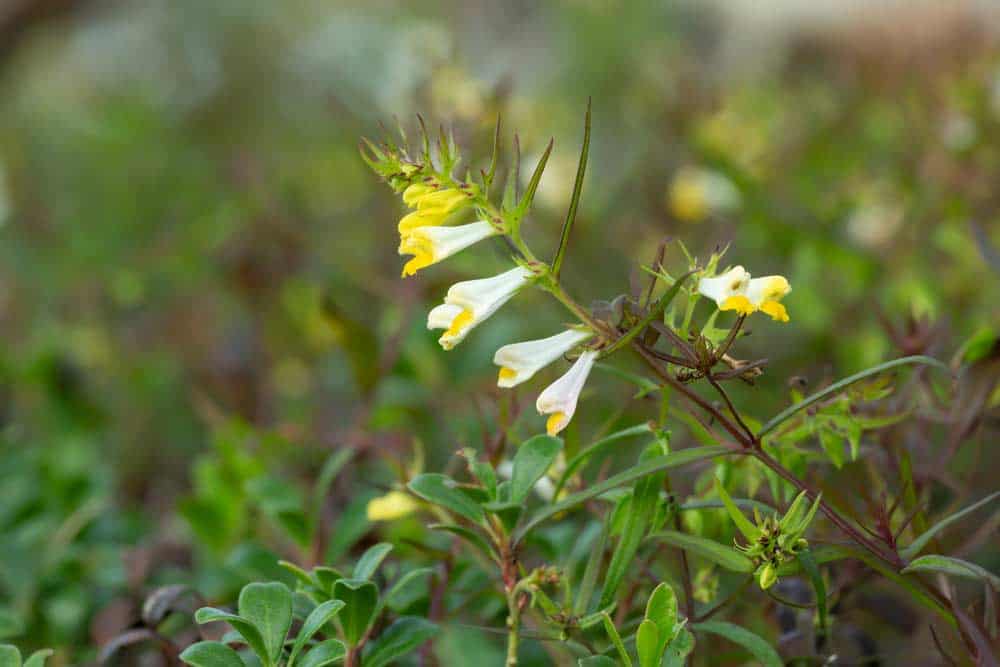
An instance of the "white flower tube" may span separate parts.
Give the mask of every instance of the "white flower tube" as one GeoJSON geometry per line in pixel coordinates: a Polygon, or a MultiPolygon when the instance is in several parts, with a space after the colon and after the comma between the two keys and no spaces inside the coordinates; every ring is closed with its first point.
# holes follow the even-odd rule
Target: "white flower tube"
{"type": "Polygon", "coordinates": [[[703,278],[699,281],[698,290],[700,294],[715,301],[720,310],[727,310],[734,309],[738,310],[743,314],[748,314],[754,310],[744,313],[740,306],[745,299],[740,299],[744,294],[750,281],[750,274],[741,266],[736,266],[713,278],[703,278]]]}
{"type": "Polygon", "coordinates": [[[563,332],[546,338],[505,345],[496,351],[493,362],[500,367],[498,382],[499,387],[510,388],[529,380],[537,371],[559,358],[581,343],[593,336],[591,330],[569,329],[563,332]]]}
{"type": "Polygon", "coordinates": [[[436,307],[429,312],[427,325],[429,329],[446,329],[438,341],[444,350],[449,350],[462,341],[468,332],[495,312],[518,291],[527,284],[533,273],[522,267],[517,267],[506,272],[490,278],[459,282],[450,288],[443,304],[436,307]]]}
{"type": "Polygon", "coordinates": [[[792,290],[785,276],[773,275],[750,280],[746,290],[746,298],[754,308],[767,314],[777,321],[788,322],[789,318],[787,311],[779,301],[792,290]]]}
{"type": "Polygon", "coordinates": [[[565,374],[546,388],[538,397],[536,403],[536,408],[541,415],[550,415],[546,423],[546,430],[549,435],[555,435],[564,429],[569,423],[574,415],[578,399],[598,354],[596,351],[588,350],[583,353],[565,374]]]}
{"type": "Polygon", "coordinates": [[[402,235],[398,250],[401,255],[414,255],[405,265],[402,272],[403,277],[413,275],[419,270],[443,260],[486,238],[500,233],[489,221],[479,221],[457,226],[427,226],[415,228],[402,235]]]}

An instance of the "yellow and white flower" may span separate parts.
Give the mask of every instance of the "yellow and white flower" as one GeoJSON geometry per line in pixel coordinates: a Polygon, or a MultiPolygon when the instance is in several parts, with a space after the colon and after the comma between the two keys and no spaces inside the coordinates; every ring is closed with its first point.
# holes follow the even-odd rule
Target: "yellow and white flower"
{"type": "Polygon", "coordinates": [[[417,209],[402,218],[399,223],[398,228],[401,235],[405,235],[415,229],[427,226],[440,226],[454,213],[471,203],[471,193],[455,188],[440,189],[423,183],[409,185],[403,193],[403,200],[409,207],[417,209]]]}
{"type": "Polygon", "coordinates": [[[528,283],[533,274],[528,270],[520,266],[493,277],[457,283],[450,288],[443,303],[430,311],[427,324],[428,329],[445,329],[444,334],[438,340],[444,350],[449,350],[462,341],[473,328],[490,316],[528,283]]]}
{"type": "Polygon", "coordinates": [[[736,266],[713,278],[703,278],[699,281],[698,290],[700,294],[715,301],[720,310],[731,310],[736,309],[746,300],[745,293],[750,280],[750,274],[741,266],[736,266]]]}
{"type": "Polygon", "coordinates": [[[416,510],[419,506],[416,500],[404,491],[393,490],[380,497],[374,498],[368,503],[366,510],[368,521],[385,521],[398,519],[408,515],[416,510]]]}
{"type": "Polygon", "coordinates": [[[767,314],[777,321],[788,322],[789,318],[787,311],[779,301],[792,290],[785,276],[773,275],[750,280],[746,292],[746,297],[755,309],[767,314]]]}
{"type": "Polygon", "coordinates": [[[511,388],[528,380],[539,370],[562,356],[581,343],[593,336],[591,331],[583,329],[569,329],[561,333],[545,338],[506,345],[497,350],[494,356],[494,364],[500,366],[498,386],[502,388],[511,388]]]}
{"type": "Polygon", "coordinates": [[[784,276],[775,275],[752,279],[742,266],[735,266],[719,276],[711,278],[702,278],[698,287],[699,293],[715,301],[719,309],[724,311],[733,310],[742,315],[749,315],[759,310],[767,314],[777,321],[788,322],[789,317],[785,308],[779,301],[792,290],[788,281],[784,276]]]}
{"type": "Polygon", "coordinates": [[[403,235],[398,250],[401,255],[414,255],[405,265],[402,272],[403,277],[414,275],[418,270],[439,262],[484,239],[498,234],[499,230],[486,220],[452,227],[446,226],[425,226],[413,229],[403,235]]]}
{"type": "Polygon", "coordinates": [[[541,415],[549,415],[546,424],[546,430],[549,435],[555,435],[564,429],[569,423],[574,415],[579,396],[584,386],[598,354],[595,350],[589,350],[582,353],[570,369],[561,377],[546,388],[538,397],[536,403],[536,408],[541,415]]]}

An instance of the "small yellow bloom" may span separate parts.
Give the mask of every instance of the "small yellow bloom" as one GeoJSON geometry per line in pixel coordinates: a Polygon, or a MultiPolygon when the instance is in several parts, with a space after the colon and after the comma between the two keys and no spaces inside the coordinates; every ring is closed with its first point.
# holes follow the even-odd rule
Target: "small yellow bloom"
{"type": "Polygon", "coordinates": [[[490,316],[527,284],[533,274],[522,267],[515,268],[493,277],[457,283],[450,288],[444,302],[430,311],[427,322],[428,329],[446,329],[438,341],[444,350],[449,350],[462,341],[473,328],[490,316]]]}
{"type": "Polygon", "coordinates": [[[408,515],[416,510],[419,506],[416,500],[404,492],[393,490],[382,496],[372,499],[367,506],[367,517],[369,521],[388,521],[398,519],[408,515]]]}
{"type": "Polygon", "coordinates": [[[737,266],[714,278],[702,278],[698,287],[699,293],[715,301],[719,309],[725,311],[732,310],[741,315],[749,315],[757,311],[761,311],[778,321],[789,322],[789,317],[785,308],[779,301],[792,290],[786,278],[778,275],[752,279],[742,266],[737,266]]]}
{"type": "Polygon", "coordinates": [[[494,364],[500,366],[498,386],[502,388],[513,387],[530,379],[537,371],[556,360],[593,335],[592,331],[580,329],[569,329],[559,334],[541,339],[506,345],[497,350],[494,356],[494,364]]]}
{"type": "Polygon", "coordinates": [[[732,301],[744,297],[751,275],[741,266],[736,266],[714,278],[703,278],[699,281],[698,290],[700,294],[715,301],[718,307],[722,310],[737,309],[733,307],[738,301],[732,301]]]}
{"type": "Polygon", "coordinates": [[[485,220],[453,227],[443,226],[427,226],[414,229],[403,235],[399,248],[399,253],[413,255],[412,259],[407,262],[402,273],[403,277],[414,275],[418,270],[439,262],[484,239],[495,235],[500,232],[490,223],[485,220]]]}
{"type": "Polygon", "coordinates": [[[549,435],[555,435],[564,429],[569,423],[574,415],[579,397],[598,355],[597,351],[589,350],[582,353],[570,369],[562,376],[546,388],[538,397],[536,401],[536,409],[541,415],[549,414],[546,424],[546,430],[549,435]]]}
{"type": "Polygon", "coordinates": [[[438,189],[422,183],[409,185],[403,194],[404,203],[416,210],[408,214],[401,219],[398,226],[400,233],[404,235],[416,228],[427,226],[440,226],[454,213],[470,204],[471,200],[472,190],[467,191],[454,188],[438,189]]]}

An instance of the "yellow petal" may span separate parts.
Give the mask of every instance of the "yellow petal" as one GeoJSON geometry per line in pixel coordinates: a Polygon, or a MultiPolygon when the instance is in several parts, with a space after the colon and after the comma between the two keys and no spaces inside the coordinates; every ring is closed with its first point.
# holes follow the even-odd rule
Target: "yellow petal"
{"type": "Polygon", "coordinates": [[[753,313],[755,309],[753,305],[747,297],[742,295],[735,295],[727,298],[718,309],[723,311],[734,310],[743,315],[748,315],[753,313]]]}
{"type": "Polygon", "coordinates": [[[499,380],[509,380],[513,379],[517,377],[517,372],[513,369],[506,367],[501,367],[499,371],[499,380]]]}
{"type": "Polygon", "coordinates": [[[776,301],[766,301],[759,306],[761,311],[767,314],[777,321],[784,322],[789,322],[790,319],[784,306],[780,303],[776,301]]]}
{"type": "Polygon", "coordinates": [[[450,326],[443,335],[445,337],[458,336],[465,327],[472,322],[474,318],[471,310],[463,309],[452,321],[450,326]]]}
{"type": "Polygon", "coordinates": [[[565,413],[559,412],[555,412],[549,416],[546,422],[546,430],[548,435],[553,436],[560,432],[568,424],[565,413]]]}

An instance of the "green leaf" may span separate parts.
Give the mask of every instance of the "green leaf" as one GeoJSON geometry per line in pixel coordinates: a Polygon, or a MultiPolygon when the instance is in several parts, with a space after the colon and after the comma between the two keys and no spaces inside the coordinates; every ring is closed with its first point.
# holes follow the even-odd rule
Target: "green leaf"
{"type": "Polygon", "coordinates": [[[755,541],[760,535],[760,530],[737,508],[732,499],[720,481],[716,479],[715,486],[716,490],[722,501],[725,508],[731,519],[745,538],[751,542],[755,541]]]}
{"type": "Polygon", "coordinates": [[[244,662],[236,651],[222,643],[211,641],[204,641],[192,645],[182,652],[179,657],[185,663],[194,667],[245,667],[244,662]]]}
{"type": "Polygon", "coordinates": [[[674,628],[677,623],[678,609],[676,595],[672,588],[664,582],[658,585],[648,599],[644,618],[653,622],[657,627],[658,643],[656,649],[656,655],[661,658],[667,645],[673,638],[674,628]]]}
{"type": "Polygon", "coordinates": [[[903,569],[902,573],[906,574],[914,572],[925,571],[940,572],[946,574],[968,578],[978,578],[992,586],[995,591],[1000,592],[1000,578],[978,565],[958,558],[941,555],[929,554],[916,559],[903,569]]]}
{"type": "Polygon", "coordinates": [[[661,540],[702,557],[730,571],[748,573],[754,570],[753,562],[747,557],[736,549],[703,537],[692,535],[670,530],[650,534],[649,539],[661,540]]]}
{"type": "Polygon", "coordinates": [[[687,656],[692,652],[695,646],[695,639],[692,633],[686,627],[681,629],[668,645],[662,663],[662,667],[685,667],[687,656]]]}
{"type": "Polygon", "coordinates": [[[524,502],[534,485],[546,472],[555,460],[563,445],[562,439],[547,435],[537,435],[522,443],[514,456],[511,477],[511,501],[519,504],[524,502]]]}
{"type": "Polygon", "coordinates": [[[921,355],[915,355],[889,361],[857,373],[841,380],[795,404],[786,409],[767,422],[758,432],[757,437],[761,438],[767,434],[799,412],[820,401],[847,388],[857,382],[895,367],[912,364],[920,364],[931,365],[950,373],[949,367],[936,359],[921,355]]]}
{"type": "Polygon", "coordinates": [[[362,662],[363,667],[382,667],[392,664],[399,658],[412,651],[431,638],[437,633],[438,629],[436,625],[425,619],[417,617],[401,617],[385,630],[374,643],[362,662]]]}
{"type": "Polygon", "coordinates": [[[339,580],[345,578],[338,570],[325,566],[318,566],[312,569],[312,576],[317,587],[328,595],[332,595],[335,583],[339,580]]]}
{"type": "Polygon", "coordinates": [[[640,667],[658,667],[662,653],[657,653],[660,646],[660,631],[656,624],[652,621],[648,619],[644,619],[640,624],[636,633],[635,642],[640,667]]]}
{"type": "Polygon", "coordinates": [[[432,575],[435,570],[431,567],[415,568],[401,576],[392,586],[386,594],[386,603],[392,605],[397,602],[409,585],[419,579],[432,575]]]}
{"type": "Polygon", "coordinates": [[[478,549],[489,558],[493,559],[497,558],[492,548],[486,540],[476,532],[465,527],[453,524],[430,524],[427,528],[448,532],[464,539],[471,545],[478,549]]]}
{"type": "Polygon", "coordinates": [[[609,657],[601,655],[596,655],[578,659],[577,663],[578,667],[617,667],[618,663],[616,661],[609,657]]]}
{"type": "Polygon", "coordinates": [[[568,244],[570,233],[574,223],[583,185],[589,153],[591,126],[591,101],[589,98],[585,118],[584,137],[571,199],[566,218],[562,227],[559,245],[552,263],[552,275],[557,279],[568,244]]]}
{"type": "Polygon", "coordinates": [[[622,486],[647,475],[671,468],[685,465],[713,457],[731,453],[730,448],[724,446],[692,448],[678,451],[643,462],[605,480],[588,486],[585,490],[572,494],[560,502],[543,507],[514,533],[514,542],[516,543],[535,527],[549,518],[615,488],[622,486]]]}
{"type": "Polygon", "coordinates": [[[12,645],[6,644],[4,645],[0,645],[0,667],[21,667],[21,655],[19,649],[12,645]]]}
{"type": "Polygon", "coordinates": [[[425,500],[442,506],[449,510],[474,522],[482,522],[484,518],[483,509],[455,487],[456,483],[446,475],[435,473],[426,473],[417,476],[408,484],[408,488],[414,493],[425,500]]]}
{"type": "Polygon", "coordinates": [[[517,217],[521,217],[529,209],[550,155],[555,141],[551,139],[538,162],[523,196],[518,204],[517,212],[517,217]]]}
{"type": "Polygon", "coordinates": [[[54,654],[54,651],[50,649],[40,649],[29,656],[25,661],[23,667],[44,667],[46,660],[54,654]]]}
{"type": "Polygon", "coordinates": [[[270,664],[268,649],[260,632],[250,621],[240,616],[213,607],[204,607],[197,610],[195,614],[196,623],[205,624],[210,622],[223,621],[232,626],[243,638],[247,644],[265,664],[270,664]]]}
{"type": "Polygon", "coordinates": [[[821,428],[818,433],[821,446],[836,468],[841,468],[845,461],[844,443],[842,436],[834,431],[825,428],[821,428]]]}
{"type": "Polygon", "coordinates": [[[374,621],[378,607],[379,593],[377,587],[371,581],[361,580],[343,579],[336,582],[334,589],[334,596],[346,603],[346,610],[340,614],[340,620],[344,633],[345,638],[350,646],[355,646],[364,635],[374,621]]]}
{"type": "Polygon", "coordinates": [[[302,625],[294,642],[288,661],[289,667],[293,666],[297,656],[305,646],[306,642],[310,639],[333,619],[346,604],[340,600],[327,600],[314,608],[302,625]]]}
{"type": "Polygon", "coordinates": [[[604,551],[610,528],[609,520],[605,519],[595,544],[591,547],[591,551],[574,603],[573,611],[576,616],[583,616],[589,608],[590,603],[603,560],[604,551]]]}
{"type": "Polygon", "coordinates": [[[769,643],[758,635],[731,623],[720,621],[708,621],[694,624],[693,628],[697,631],[706,632],[722,636],[746,648],[763,667],[783,667],[784,663],[779,655],[769,643]]]}
{"type": "Polygon", "coordinates": [[[255,582],[244,587],[239,595],[238,606],[240,616],[251,622],[258,630],[264,642],[268,659],[275,664],[279,661],[286,636],[290,627],[292,618],[292,604],[291,593],[287,586],[278,582],[261,583],[255,582]]]}
{"type": "Polygon", "coordinates": [[[375,545],[366,550],[364,554],[360,557],[355,567],[352,578],[364,580],[371,579],[378,567],[393,548],[392,544],[383,542],[375,545]]]}
{"type": "Polygon", "coordinates": [[[825,635],[828,629],[827,614],[827,600],[825,584],[821,573],[811,551],[807,548],[796,553],[796,557],[813,586],[815,592],[820,626],[819,631],[821,635],[825,635]]]}
{"type": "MultiPolygon", "coordinates": [[[[599,606],[606,606],[613,601],[620,585],[629,569],[633,566],[634,559],[640,545],[647,533],[652,521],[659,497],[659,491],[663,484],[664,473],[658,472],[636,480],[631,498],[627,499],[629,507],[622,532],[604,577],[604,584],[600,598],[599,606]]],[[[646,460],[656,459],[656,454],[663,452],[663,445],[654,442],[640,457],[640,463],[646,460]]]]}
{"type": "Polygon", "coordinates": [[[587,446],[569,460],[555,487],[554,497],[557,497],[565,484],[579,468],[587,462],[591,457],[610,445],[621,440],[637,435],[651,434],[653,430],[651,425],[647,422],[624,429],[611,434],[587,446]]]}
{"type": "Polygon", "coordinates": [[[347,650],[343,642],[336,639],[329,639],[314,646],[305,654],[302,660],[299,664],[299,667],[323,667],[337,662],[342,660],[346,654],[347,650]]]}
{"type": "Polygon", "coordinates": [[[968,514],[1000,497],[1000,492],[996,492],[979,501],[941,520],[914,539],[912,543],[900,551],[903,557],[907,559],[917,555],[930,541],[934,536],[949,525],[959,520],[968,514]]]}
{"type": "Polygon", "coordinates": [[[603,612],[602,617],[603,624],[607,634],[617,650],[621,663],[628,667],[632,667],[632,662],[629,655],[626,650],[621,638],[609,614],[603,612]]]}
{"type": "Polygon", "coordinates": [[[20,617],[11,610],[0,606],[0,639],[4,639],[18,636],[24,634],[25,630],[24,624],[20,617]]]}

